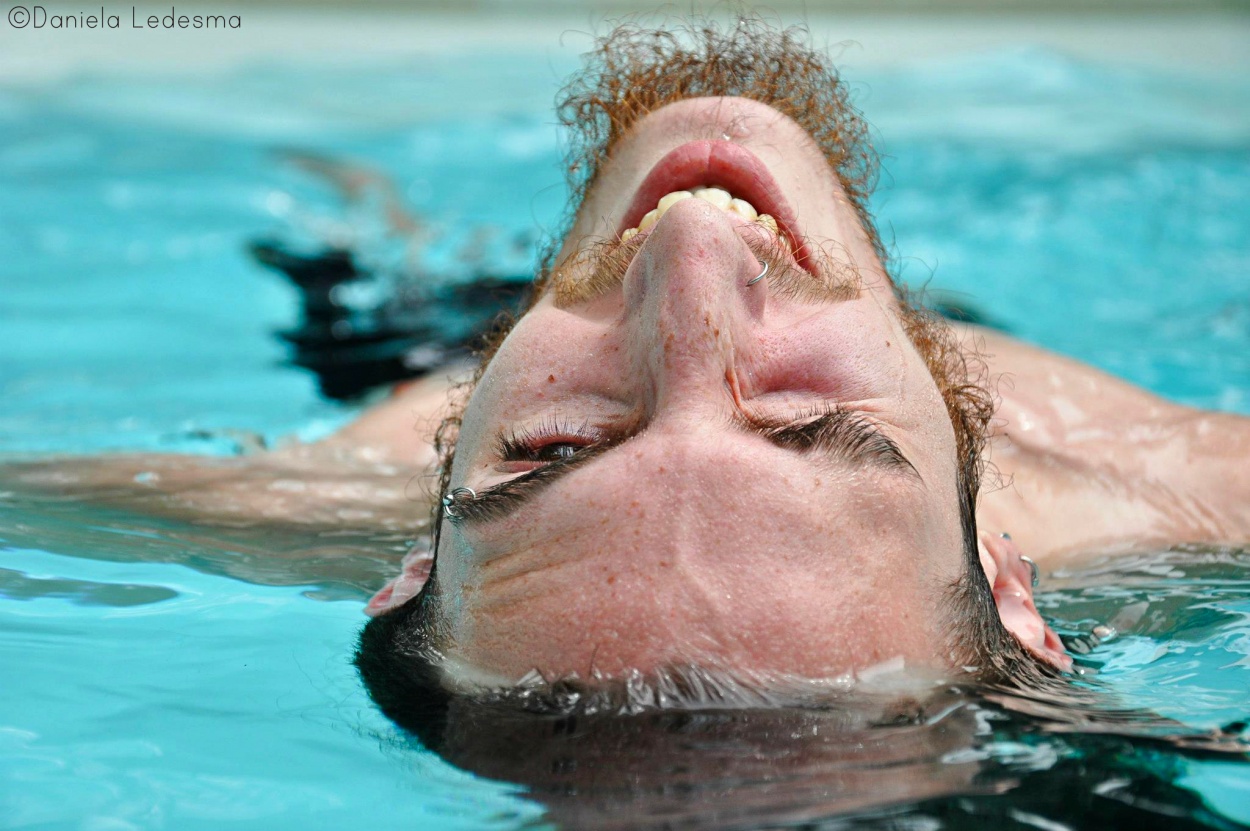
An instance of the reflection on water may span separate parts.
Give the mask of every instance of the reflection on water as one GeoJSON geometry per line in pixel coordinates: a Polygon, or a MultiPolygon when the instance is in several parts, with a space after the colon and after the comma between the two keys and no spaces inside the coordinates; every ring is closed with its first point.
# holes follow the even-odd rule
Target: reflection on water
{"type": "Polygon", "coordinates": [[[1029,693],[946,687],[919,701],[841,701],[831,709],[718,710],[648,713],[624,717],[593,715],[538,716],[465,701],[453,702],[441,727],[425,739],[445,760],[482,776],[524,784],[561,827],[578,828],[939,828],[1097,828],[1101,827],[1234,828],[1247,817],[1250,698],[1247,694],[1250,630],[1250,552],[1225,548],[1186,548],[1099,561],[1060,573],[1040,602],[1079,653],[1080,674],[1067,689],[1029,693]],[[1197,782],[1200,769],[1225,775],[1197,782]]]}
{"type": "Polygon", "coordinates": [[[1038,605],[1053,621],[1074,651],[1089,650],[1080,660],[1085,669],[1097,672],[1133,703],[1199,728],[1209,728],[1245,719],[1250,710],[1250,552],[1238,549],[1188,546],[1169,551],[1112,558],[1055,574],[1038,605]]]}
{"type": "MultiPolygon", "coordinates": [[[[949,690],[890,721],[827,710],[654,714],[625,719],[519,719],[466,713],[442,750],[458,770],[399,734],[367,701],[347,661],[365,596],[389,577],[422,527],[403,476],[348,475],[335,482],[261,472],[267,499],[308,506],[298,523],[255,525],[188,487],[177,496],[204,515],[186,523],[155,496],[140,506],[103,505],[99,489],[75,499],[37,498],[0,486],[0,823],[22,828],[521,828],[553,820],[567,827],[1172,828],[1250,825],[1250,763],[1209,749],[1245,733],[1250,711],[1250,562],[1246,551],[1182,549],[1073,567],[1045,581],[1039,604],[1076,652],[1096,707],[949,690]]],[[[565,201],[546,89],[559,76],[543,61],[497,56],[466,62],[458,57],[394,67],[255,67],[191,84],[87,77],[33,94],[9,89],[0,96],[2,245],[11,279],[6,285],[0,451],[93,453],[105,447],[231,454],[293,432],[322,436],[352,415],[318,398],[310,378],[287,365],[272,332],[293,325],[295,297],[246,259],[244,242],[291,222],[293,209],[336,218],[342,206],[330,192],[274,162],[273,148],[286,145],[371,164],[395,175],[408,203],[447,232],[425,266],[449,271],[476,226],[499,227],[501,241],[555,226],[565,201]]],[[[1079,65],[1058,55],[1020,52],[854,80],[885,141],[887,178],[873,206],[896,240],[904,275],[969,298],[1023,337],[1080,357],[1184,403],[1250,412],[1250,309],[1246,295],[1248,181],[1245,78],[1183,79],[1079,65]]],[[[514,274],[501,244],[483,268],[514,274]]],[[[176,470],[139,469],[134,476],[177,476],[176,470]]],[[[384,265],[394,251],[365,249],[384,265]]]]}
{"type": "Polygon", "coordinates": [[[775,828],[813,824],[833,828],[1124,827],[1133,820],[1154,824],[1166,819],[1174,828],[1231,827],[1177,782],[1191,760],[1219,755],[1176,748],[1166,741],[1133,736],[1133,723],[1122,719],[1118,733],[1051,733],[1052,723],[998,706],[961,690],[939,692],[917,715],[865,726],[844,709],[668,713],[616,718],[552,718],[475,714],[453,728],[441,750],[448,760],[480,775],[524,784],[560,826],[574,828],[775,828]]]}
{"type": "Polygon", "coordinates": [[[62,578],[45,578],[28,576],[19,571],[0,568],[0,598],[21,600],[48,597],[66,598],[83,605],[126,607],[156,603],[176,597],[177,592],[166,587],[131,584],[117,584],[62,578]]]}
{"type": "MultiPolygon", "coordinates": [[[[1047,579],[1039,604],[1078,654],[1084,675],[1074,681],[1071,696],[1032,696],[943,686],[922,700],[841,702],[833,708],[648,712],[625,717],[529,714],[461,701],[453,705],[434,749],[439,758],[482,779],[519,784],[547,822],[568,828],[1016,828],[1105,827],[1231,828],[1246,820],[1247,674],[1250,663],[1250,552],[1225,548],[1183,548],[1071,566],[1047,579]]],[[[241,644],[259,637],[251,623],[235,627],[213,610],[250,584],[295,587],[282,604],[349,597],[351,610],[392,570],[407,546],[402,534],[225,526],[136,517],[75,501],[27,501],[16,511],[12,492],[0,514],[0,540],[7,566],[0,570],[0,599],[9,604],[63,603],[107,609],[148,609],[159,627],[203,627],[196,619],[210,613],[222,641],[197,656],[207,664],[236,661],[241,644]],[[231,578],[207,593],[188,586],[185,567],[231,578]],[[36,549],[73,554],[55,558],[36,549]]],[[[396,774],[417,787],[432,785],[429,750],[376,721],[349,740],[371,746],[381,736],[396,774]]],[[[343,661],[337,665],[339,696],[354,696],[357,710],[369,710],[343,661]]],[[[83,649],[110,648],[108,626],[80,631],[83,649]]],[[[506,827],[529,825],[540,815],[510,809],[494,816],[506,827]]],[[[311,749],[311,762],[342,772],[338,749],[311,749]]],[[[154,700],[139,680],[129,694],[141,707],[170,706],[154,700]]],[[[264,745],[269,728],[248,728],[247,746],[264,745]]],[[[357,624],[348,615],[340,644],[357,624]]],[[[304,633],[269,633],[280,642],[304,633]]],[[[17,634],[42,640],[27,624],[17,634]]],[[[194,707],[194,692],[176,707],[194,707]]]]}
{"type": "MultiPolygon", "coordinates": [[[[397,502],[390,483],[353,480],[364,504],[377,503],[376,511],[316,505],[294,518],[303,521],[279,523],[255,519],[231,520],[226,511],[234,497],[218,492],[210,495],[216,516],[186,520],[187,508],[200,505],[186,494],[155,494],[148,500],[130,493],[112,502],[101,488],[81,488],[78,497],[8,491],[0,493],[0,544],[15,548],[62,552],[103,560],[182,564],[202,571],[262,585],[306,587],[306,595],[320,599],[346,599],[361,603],[397,571],[400,557],[423,538],[425,511],[420,505],[401,499],[397,502]],[[347,523],[338,518],[344,510],[356,510],[358,520],[377,521],[378,528],[359,527],[361,522],[347,523]],[[78,501],[89,490],[97,504],[78,501]]],[[[162,599],[159,587],[103,587],[69,578],[48,579],[24,576],[15,571],[0,570],[0,596],[19,597],[63,596],[77,598],[79,602],[125,605],[162,599]]],[[[298,493],[311,499],[316,483],[309,483],[298,493]]]]}

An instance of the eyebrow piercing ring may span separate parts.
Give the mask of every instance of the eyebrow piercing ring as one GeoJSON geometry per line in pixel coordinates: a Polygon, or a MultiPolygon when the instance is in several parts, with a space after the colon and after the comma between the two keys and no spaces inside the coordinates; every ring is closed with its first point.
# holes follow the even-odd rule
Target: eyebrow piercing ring
{"type": "Polygon", "coordinates": [[[463,515],[458,507],[458,503],[462,497],[467,497],[471,500],[476,498],[476,494],[473,489],[466,487],[457,487],[449,492],[442,500],[443,512],[445,517],[452,520],[460,519],[463,515]]]}
{"type": "Polygon", "coordinates": [[[1028,564],[1031,571],[1031,584],[1034,588],[1039,584],[1039,568],[1035,561],[1026,555],[1020,555],[1020,560],[1028,564]]]}
{"type": "Polygon", "coordinates": [[[765,277],[769,270],[769,264],[765,262],[759,261],[763,268],[759,275],[756,276],[746,283],[747,287],[753,286],[765,277]]]}

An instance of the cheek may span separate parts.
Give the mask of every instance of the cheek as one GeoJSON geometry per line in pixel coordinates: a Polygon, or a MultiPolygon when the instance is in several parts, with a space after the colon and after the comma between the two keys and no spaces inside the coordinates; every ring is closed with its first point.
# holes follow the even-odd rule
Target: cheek
{"type": "Polygon", "coordinates": [[[953,484],[956,471],[956,436],[946,404],[933,378],[917,354],[907,361],[901,384],[899,419],[907,427],[918,458],[914,460],[923,473],[927,470],[934,471],[925,475],[926,482],[932,477],[940,481],[948,481],[953,484]]]}
{"type": "Polygon", "coordinates": [[[766,332],[761,340],[761,353],[764,357],[751,377],[758,395],[779,391],[814,394],[835,401],[865,401],[897,397],[904,358],[902,346],[890,331],[850,315],[831,318],[821,315],[766,332]]]}
{"type": "Polygon", "coordinates": [[[513,415],[519,406],[548,403],[583,393],[601,393],[613,375],[612,371],[619,348],[609,336],[606,328],[555,310],[532,312],[520,321],[493,357],[474,391],[466,410],[462,437],[481,429],[486,422],[513,415]]]}

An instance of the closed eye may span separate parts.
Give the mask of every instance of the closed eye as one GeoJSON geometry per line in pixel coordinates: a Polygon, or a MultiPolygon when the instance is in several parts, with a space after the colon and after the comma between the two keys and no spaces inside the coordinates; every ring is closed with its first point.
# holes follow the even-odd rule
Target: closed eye
{"type": "Polygon", "coordinates": [[[603,442],[603,431],[590,426],[589,422],[583,421],[576,425],[566,420],[552,417],[544,420],[535,427],[518,427],[500,436],[496,443],[496,453],[500,461],[498,468],[501,472],[525,472],[551,463],[568,461],[576,454],[603,442]]]}
{"type": "Polygon", "coordinates": [[[817,450],[824,451],[844,462],[873,465],[895,472],[902,472],[920,478],[917,470],[902,452],[896,442],[883,432],[879,425],[862,413],[835,408],[813,412],[794,420],[778,421],[753,421],[750,428],[777,446],[800,451],[817,450]]]}
{"type": "MultiPolygon", "coordinates": [[[[920,475],[895,442],[871,419],[864,414],[835,408],[807,413],[788,420],[751,419],[739,421],[738,425],[746,431],[763,437],[778,447],[800,452],[822,451],[841,461],[854,464],[865,464],[920,480],[920,475]]],[[[523,464],[521,475],[495,485],[459,503],[456,521],[469,523],[499,519],[514,513],[546,487],[618,446],[634,433],[613,437],[600,433],[594,441],[587,440],[593,431],[588,430],[575,440],[587,442],[570,451],[544,451],[538,442],[549,441],[536,434],[508,434],[499,440],[502,464],[523,464]],[[551,453],[557,457],[545,462],[541,458],[545,452],[551,453]]],[[[573,444],[566,436],[561,442],[573,444]]]]}

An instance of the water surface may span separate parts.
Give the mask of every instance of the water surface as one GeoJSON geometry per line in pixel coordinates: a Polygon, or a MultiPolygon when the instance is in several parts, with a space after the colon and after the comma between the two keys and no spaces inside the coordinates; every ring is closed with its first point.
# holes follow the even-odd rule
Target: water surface
{"type": "MultiPolygon", "coordinates": [[[[362,604],[422,529],[415,501],[412,523],[371,529],[316,521],[283,527],[197,523],[10,491],[0,494],[0,782],[0,825],[11,828],[515,828],[550,822],[603,827],[614,820],[719,827],[842,816],[859,827],[1060,827],[1074,823],[1228,827],[1250,821],[1250,764],[1162,741],[1056,729],[1052,719],[965,699],[904,724],[857,734],[858,756],[827,715],[784,714],[771,722],[640,723],[622,735],[584,725],[591,754],[535,770],[522,753],[506,784],[459,770],[410,742],[371,708],[348,663],[362,604]]],[[[321,399],[310,376],[289,365],[274,330],[295,324],[296,298],[287,285],[247,260],[246,241],[273,232],[301,242],[350,241],[380,268],[400,265],[409,252],[384,237],[372,213],[345,210],[330,190],[279,160],[286,146],[367,163],[393,177],[407,203],[430,218],[437,233],[421,264],[453,281],[480,267],[515,274],[531,266],[537,235],[558,225],[564,197],[559,171],[560,138],[546,107],[563,68],[527,56],[499,56],[480,62],[432,61],[335,72],[277,65],[194,79],[84,78],[43,88],[0,89],[0,286],[1,454],[23,456],[129,450],[231,455],[250,442],[321,436],[356,412],[321,399]],[[464,256],[470,238],[483,261],[464,256]]],[[[1019,50],[853,79],[857,99],[878,127],[885,170],[876,206],[905,277],[945,293],[1023,338],[1076,356],[1181,402],[1250,414],[1250,83],[1238,78],[1183,78],[1079,64],[1053,53],[1019,50]]],[[[1250,719],[1250,562],[1245,551],[1179,549],[1064,571],[1043,583],[1040,605],[1081,656],[1089,684],[1197,732],[1250,719]]]]}

